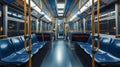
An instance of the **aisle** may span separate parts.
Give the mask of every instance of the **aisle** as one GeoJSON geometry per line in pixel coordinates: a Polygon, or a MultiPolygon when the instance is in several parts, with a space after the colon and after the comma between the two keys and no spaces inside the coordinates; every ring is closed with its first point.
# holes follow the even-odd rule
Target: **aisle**
{"type": "Polygon", "coordinates": [[[43,61],[40,67],[83,67],[83,66],[80,61],[78,57],[77,58],[76,54],[71,51],[69,47],[67,47],[67,43],[66,42],[62,40],[59,40],[55,42],[53,47],[46,56],[43,61]]]}

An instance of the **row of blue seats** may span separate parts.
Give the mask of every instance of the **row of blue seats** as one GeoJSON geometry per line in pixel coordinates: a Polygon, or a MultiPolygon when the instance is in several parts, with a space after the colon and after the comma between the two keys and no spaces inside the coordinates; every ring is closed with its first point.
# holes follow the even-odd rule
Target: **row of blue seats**
{"type": "MultiPolygon", "coordinates": [[[[100,50],[99,48],[98,52],[95,53],[95,61],[100,64],[111,64],[118,63],[119,65],[120,59],[120,39],[115,39],[104,37],[100,37],[100,50]]],[[[78,42],[77,43],[86,53],[92,57],[92,36],[90,36],[87,42],[88,43],[78,42]]],[[[97,43],[98,39],[96,38],[93,40],[95,41],[94,45],[95,43],[95,49],[97,47],[97,43]]]]}
{"type": "MultiPolygon", "coordinates": [[[[5,39],[0,40],[0,63],[4,64],[2,65],[7,64],[12,64],[10,63],[15,64],[19,64],[17,63],[22,64],[23,64],[27,62],[29,59],[29,52],[26,51],[24,47],[24,39],[25,41],[24,36],[16,36],[18,37],[13,37],[5,39]]],[[[31,49],[32,56],[36,54],[43,46],[44,45],[46,44],[43,42],[39,42],[35,34],[32,34],[31,38],[32,40],[32,51],[31,49]]],[[[26,38],[27,49],[28,48],[30,48],[28,46],[29,42],[28,38],[26,38]]]]}

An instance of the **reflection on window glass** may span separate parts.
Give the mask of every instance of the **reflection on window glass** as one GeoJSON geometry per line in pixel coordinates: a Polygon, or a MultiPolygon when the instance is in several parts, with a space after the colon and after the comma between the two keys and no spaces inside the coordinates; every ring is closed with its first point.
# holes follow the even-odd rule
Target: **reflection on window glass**
{"type": "Polygon", "coordinates": [[[8,16],[11,17],[19,19],[24,19],[23,14],[23,13],[13,8],[9,7],[8,8],[8,16]]]}
{"type": "Polygon", "coordinates": [[[91,16],[88,16],[86,19],[85,25],[86,27],[86,31],[89,32],[91,31],[91,16]]]}
{"type": "MultiPolygon", "coordinates": [[[[116,33],[115,20],[116,19],[112,19],[110,20],[105,20],[100,22],[100,33],[102,34],[115,35],[116,33]]],[[[97,34],[97,23],[95,23],[95,30],[97,34]]]]}
{"type": "Polygon", "coordinates": [[[69,24],[70,28],[70,30],[74,30],[74,22],[70,22],[69,24]]]}
{"type": "Polygon", "coordinates": [[[83,32],[84,27],[83,26],[83,20],[81,20],[83,19],[79,20],[78,27],[79,31],[83,32]]]}
{"type": "Polygon", "coordinates": [[[24,25],[25,24],[21,22],[9,21],[8,22],[8,35],[9,37],[14,36],[16,36],[23,35],[24,25]]]}
{"type": "Polygon", "coordinates": [[[32,30],[35,31],[36,29],[36,24],[33,20],[32,22],[32,30]]]}
{"type": "Polygon", "coordinates": [[[36,18],[32,16],[31,18],[32,26],[32,31],[35,32],[36,30],[36,23],[37,19],[36,18]]]}

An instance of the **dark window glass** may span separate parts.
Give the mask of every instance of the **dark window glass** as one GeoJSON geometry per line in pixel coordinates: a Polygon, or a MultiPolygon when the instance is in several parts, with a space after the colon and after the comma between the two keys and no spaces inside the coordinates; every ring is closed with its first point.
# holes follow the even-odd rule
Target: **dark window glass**
{"type": "Polygon", "coordinates": [[[36,30],[36,20],[38,20],[34,17],[31,17],[32,27],[32,31],[35,32],[36,30]]]}
{"type": "Polygon", "coordinates": [[[35,31],[36,29],[36,22],[32,21],[32,31],[35,31]]]}
{"type": "Polygon", "coordinates": [[[14,20],[8,20],[8,37],[17,36],[25,34],[24,33],[24,23],[18,20],[18,19],[23,20],[24,19],[23,14],[24,13],[20,11],[11,7],[8,7],[8,16],[14,18],[14,20]]]}
{"type": "MultiPolygon", "coordinates": [[[[103,16],[99,19],[101,20],[100,23],[100,33],[102,34],[115,35],[116,33],[115,19],[115,13],[113,11],[112,13],[108,12],[107,11],[106,15],[104,14],[103,13],[104,17],[103,16]]],[[[95,22],[95,31],[97,34],[97,29],[98,25],[97,27],[97,22],[95,22]]]]}
{"type": "Polygon", "coordinates": [[[43,20],[42,25],[42,30],[45,30],[45,22],[43,20]]]}
{"type": "Polygon", "coordinates": [[[8,37],[15,36],[23,35],[24,31],[23,32],[24,28],[24,23],[20,22],[10,21],[8,21],[8,37]]]}
{"type": "Polygon", "coordinates": [[[38,30],[40,31],[41,26],[41,22],[39,20],[38,30]]]}
{"type": "Polygon", "coordinates": [[[24,19],[23,12],[21,12],[13,8],[9,7],[8,8],[8,16],[11,17],[19,19],[24,19]]]}
{"type": "Polygon", "coordinates": [[[83,19],[81,19],[78,24],[78,28],[80,32],[83,32],[83,19]]]}
{"type": "Polygon", "coordinates": [[[85,25],[86,29],[85,27],[86,31],[86,32],[90,32],[91,30],[91,16],[88,16],[86,19],[85,25]]]}

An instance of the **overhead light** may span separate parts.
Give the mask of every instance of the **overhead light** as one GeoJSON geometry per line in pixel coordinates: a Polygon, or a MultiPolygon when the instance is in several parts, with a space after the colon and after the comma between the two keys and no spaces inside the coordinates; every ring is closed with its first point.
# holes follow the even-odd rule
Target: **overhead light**
{"type": "Polygon", "coordinates": [[[49,21],[53,21],[46,15],[45,14],[45,18],[49,20],[49,21]]]}
{"type": "Polygon", "coordinates": [[[40,8],[36,6],[37,7],[32,8],[35,10],[39,12],[40,13],[41,12],[40,8]]]}
{"type": "MultiPolygon", "coordinates": [[[[92,5],[92,0],[90,0],[80,9],[81,13],[85,11],[86,9],[92,5]]],[[[98,1],[96,0],[94,0],[94,3],[98,1]]]]}
{"type": "Polygon", "coordinates": [[[40,13],[40,14],[44,15],[45,14],[42,10],[40,13]]]}
{"type": "MultiPolygon", "coordinates": [[[[80,13],[79,11],[68,21],[70,21],[74,20],[77,16],[79,14],[83,12],[89,7],[92,5],[92,0],[90,0],[80,9],[80,13]]],[[[98,1],[96,0],[94,0],[94,3],[98,1]]]]}
{"type": "Polygon", "coordinates": [[[63,16],[63,14],[58,14],[58,16],[63,16]]]}
{"type": "MultiPolygon", "coordinates": [[[[35,10],[40,13],[41,11],[41,9],[31,0],[30,3],[32,4],[29,6],[35,10]]],[[[26,3],[29,4],[29,0],[26,0],[26,3]]]]}
{"type": "Polygon", "coordinates": [[[70,21],[74,20],[77,16],[77,14],[75,14],[70,20],[70,21]]]}
{"type": "Polygon", "coordinates": [[[31,2],[31,7],[35,7],[36,5],[33,1],[29,1],[31,2]]]}
{"type": "Polygon", "coordinates": [[[58,10],[58,13],[63,13],[65,11],[61,10],[58,10]]]}
{"type": "Polygon", "coordinates": [[[60,9],[65,7],[65,4],[63,3],[57,3],[57,8],[60,9]]]}

